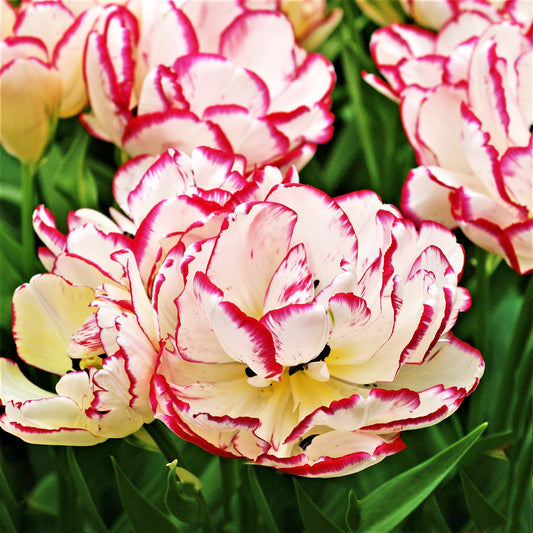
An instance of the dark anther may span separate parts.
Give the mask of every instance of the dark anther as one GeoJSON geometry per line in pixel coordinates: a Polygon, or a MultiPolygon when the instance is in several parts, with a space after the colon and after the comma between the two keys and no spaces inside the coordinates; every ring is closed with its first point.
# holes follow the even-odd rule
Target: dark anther
{"type": "Polygon", "coordinates": [[[81,371],[81,369],[80,365],[81,359],[79,358],[74,359],[73,357],[72,362],[72,367],[74,371],[81,371]]]}
{"type": "Polygon", "coordinates": [[[257,375],[250,367],[246,367],[245,372],[246,375],[251,378],[257,375]]]}
{"type": "Polygon", "coordinates": [[[323,349],[318,356],[311,361],[310,362],[324,361],[330,353],[331,349],[329,346],[329,345],[326,344],[323,349]]]}
{"type": "Polygon", "coordinates": [[[325,360],[329,354],[332,349],[326,344],[322,350],[319,355],[314,358],[307,363],[303,363],[290,367],[288,373],[290,377],[297,372],[301,370],[306,370],[309,363],[317,362],[325,360]]]}
{"type": "Polygon", "coordinates": [[[299,445],[301,449],[305,451],[305,450],[311,443],[314,438],[318,436],[318,434],[314,434],[308,436],[301,441],[299,445]]]}
{"type": "Polygon", "coordinates": [[[307,364],[303,363],[301,364],[300,364],[290,367],[288,372],[290,377],[291,376],[300,370],[304,370],[307,368],[307,364]]]}
{"type": "Polygon", "coordinates": [[[320,282],[318,279],[315,279],[313,283],[314,283],[314,288],[316,289],[318,286],[320,282]]]}
{"type": "Polygon", "coordinates": [[[529,132],[532,133],[533,133],[533,122],[529,127],[529,132]]]}

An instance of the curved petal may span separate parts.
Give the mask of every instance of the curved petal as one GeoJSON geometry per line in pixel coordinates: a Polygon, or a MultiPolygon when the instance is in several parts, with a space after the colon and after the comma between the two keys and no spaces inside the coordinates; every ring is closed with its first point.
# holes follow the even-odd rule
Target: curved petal
{"type": "Polygon", "coordinates": [[[94,310],[89,307],[94,298],[94,291],[85,287],[72,286],[60,277],[52,274],[37,275],[27,284],[21,286],[13,295],[13,332],[19,357],[27,363],[47,371],[62,375],[72,369],[72,359],[66,355],[69,340],[94,310]]]}

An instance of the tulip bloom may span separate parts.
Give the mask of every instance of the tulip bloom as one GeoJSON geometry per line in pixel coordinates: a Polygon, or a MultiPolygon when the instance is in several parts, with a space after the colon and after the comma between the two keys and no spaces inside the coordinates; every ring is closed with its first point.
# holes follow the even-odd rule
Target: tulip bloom
{"type": "Polygon", "coordinates": [[[170,146],[190,154],[194,146],[205,145],[245,156],[248,171],[266,164],[303,166],[314,152],[317,144],[327,141],[331,135],[330,96],[334,81],[334,73],[329,61],[317,54],[309,54],[296,44],[291,23],[278,12],[244,11],[239,3],[224,3],[222,13],[218,2],[190,2],[179,10],[173,2],[142,3],[136,15],[135,7],[109,10],[106,24],[89,35],[85,58],[85,76],[92,112],[81,116],[83,123],[92,134],[121,146],[130,155],[150,154],[157,155],[170,146]]]}
{"type": "Polygon", "coordinates": [[[328,12],[327,0],[304,0],[296,2],[292,0],[281,0],[279,9],[289,18],[294,27],[296,40],[304,48],[310,51],[319,48],[320,46],[334,30],[339,23],[342,17],[342,10],[338,8],[333,8],[328,12]]]}
{"type": "MultiPolygon", "coordinates": [[[[112,211],[116,222],[93,210],[81,209],[69,215],[69,234],[64,235],[57,230],[53,216],[42,205],[34,213],[34,226],[45,247],[40,250],[41,260],[50,273],[37,276],[17,290],[13,299],[13,332],[19,357],[26,363],[59,376],[55,394],[38,388],[29,381],[13,361],[0,358],[0,400],[6,411],[0,418],[0,427],[28,442],[45,444],[92,445],[107,439],[127,436],[153,420],[149,392],[157,355],[169,332],[174,319],[169,309],[173,298],[170,279],[161,292],[159,269],[177,258],[176,252],[197,241],[217,234],[226,216],[240,200],[262,200],[274,184],[298,180],[293,170],[284,177],[278,169],[270,167],[243,177],[244,160],[207,148],[198,148],[190,157],[171,149],[158,157],[144,156],[132,159],[116,174],[114,186],[115,197],[124,212],[112,211]],[[168,250],[174,250],[168,259],[168,250]]],[[[180,277],[173,280],[179,294],[180,277]]]]}
{"type": "Polygon", "coordinates": [[[415,220],[432,219],[452,228],[459,227],[476,244],[505,259],[512,268],[522,274],[533,271],[533,196],[531,174],[533,162],[532,110],[531,91],[533,44],[530,31],[531,21],[511,19],[520,11],[518,2],[505,18],[494,21],[485,12],[467,11],[450,20],[436,35],[418,28],[397,25],[381,29],[374,36],[371,45],[374,59],[390,85],[369,76],[369,81],[389,96],[400,101],[400,109],[405,130],[421,166],[410,173],[402,194],[402,210],[415,220]],[[443,123],[447,127],[434,127],[443,123]]]}
{"type": "Polygon", "coordinates": [[[0,5],[3,23],[2,32],[5,37],[0,44],[0,142],[5,149],[24,163],[36,163],[40,158],[46,146],[54,133],[57,119],[77,115],[88,102],[82,75],[82,60],[86,37],[102,10],[97,6],[81,11],[77,16],[59,0],[43,2],[24,2],[15,10],[4,1],[0,5]]]}
{"type": "Polygon", "coordinates": [[[217,236],[191,246],[180,254],[181,260],[163,266],[156,284],[172,305],[166,314],[180,317],[159,356],[151,402],[155,415],[181,437],[219,455],[243,458],[297,475],[328,477],[354,473],[404,448],[400,431],[433,424],[451,414],[477,385],[484,368],[479,352],[455,338],[450,331],[458,314],[470,305],[468,292],[457,285],[464,261],[463,251],[449,231],[433,222],[423,223],[420,230],[372,193],[361,191],[333,200],[312,187],[294,184],[277,186],[263,202],[242,204],[228,217],[217,236]],[[172,287],[183,277],[183,290],[178,296],[172,287]]]}

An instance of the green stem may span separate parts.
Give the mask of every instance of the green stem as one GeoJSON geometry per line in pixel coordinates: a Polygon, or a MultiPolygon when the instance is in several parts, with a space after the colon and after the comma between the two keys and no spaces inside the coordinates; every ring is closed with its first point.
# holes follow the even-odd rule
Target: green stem
{"type": "Polygon", "coordinates": [[[143,425],[169,463],[176,459],[177,459],[179,467],[187,468],[184,460],[175,443],[169,434],[169,431],[163,423],[158,420],[156,420],[151,423],[143,425]]]}
{"type": "Polygon", "coordinates": [[[489,302],[489,291],[487,271],[487,261],[488,253],[478,246],[476,256],[477,261],[476,278],[476,290],[473,299],[476,310],[476,328],[474,335],[476,346],[482,354],[486,354],[488,347],[488,336],[489,302]]]}
{"type": "Polygon", "coordinates": [[[219,468],[222,485],[222,493],[224,509],[224,517],[225,523],[230,523],[233,517],[232,509],[231,506],[232,498],[240,484],[240,471],[237,470],[240,466],[237,460],[219,457],[219,468]]]}
{"type": "MultiPolygon", "coordinates": [[[[489,337],[489,279],[487,271],[488,252],[478,247],[476,251],[476,259],[475,286],[472,291],[472,311],[474,314],[473,326],[474,330],[472,334],[475,347],[479,350],[483,357],[488,357],[489,337]]],[[[477,392],[473,397],[469,406],[468,419],[467,428],[471,430],[487,419],[487,405],[489,404],[487,396],[492,393],[486,387],[483,381],[477,392]]]]}
{"type": "Polygon", "coordinates": [[[21,236],[23,251],[23,268],[27,275],[31,274],[31,266],[35,260],[35,239],[33,227],[33,211],[35,207],[34,202],[34,198],[33,183],[36,171],[36,165],[33,163],[21,163],[21,236]]]}

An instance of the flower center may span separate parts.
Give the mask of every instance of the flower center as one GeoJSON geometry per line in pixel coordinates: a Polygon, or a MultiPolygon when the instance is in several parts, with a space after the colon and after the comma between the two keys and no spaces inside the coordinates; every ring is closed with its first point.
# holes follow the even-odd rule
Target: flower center
{"type": "Polygon", "coordinates": [[[318,356],[311,360],[307,363],[303,363],[290,367],[288,372],[290,376],[301,370],[305,370],[308,368],[308,364],[315,362],[324,361],[329,354],[331,350],[330,346],[326,344],[318,356]]]}
{"type": "Polygon", "coordinates": [[[106,354],[100,354],[82,358],[72,358],[72,367],[74,371],[78,371],[87,370],[90,366],[98,370],[103,369],[103,360],[106,356],[106,354]]]}

